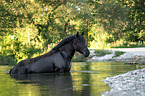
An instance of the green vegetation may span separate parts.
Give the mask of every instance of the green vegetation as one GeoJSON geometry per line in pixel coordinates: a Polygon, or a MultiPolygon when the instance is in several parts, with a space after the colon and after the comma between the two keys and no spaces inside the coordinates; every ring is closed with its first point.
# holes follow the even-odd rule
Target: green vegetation
{"type": "Polygon", "coordinates": [[[94,53],[96,53],[96,56],[100,56],[98,57],[102,56],[106,56],[104,55],[109,54],[113,53],[108,50],[102,49],[98,49],[97,51],[96,49],[94,53]]]}
{"type": "Polygon", "coordinates": [[[86,62],[87,61],[87,57],[85,57],[81,54],[77,52],[76,52],[72,60],[72,62],[86,62]]]}
{"type": "MultiPolygon", "coordinates": [[[[97,51],[96,49],[94,53],[96,53],[96,56],[104,56],[108,54],[112,54],[112,52],[108,50],[102,49],[98,49],[97,51]]],[[[120,51],[115,51],[115,56],[111,57],[113,58],[118,57],[126,52],[120,51]]]]}
{"type": "MultiPolygon", "coordinates": [[[[73,59],[71,60],[74,62],[85,62],[89,59],[90,59],[94,56],[95,56],[99,57],[104,56],[108,54],[110,54],[114,53],[109,50],[102,49],[98,49],[94,51],[95,55],[91,55],[87,58],[80,54],[81,53],[76,53],[73,59]]],[[[115,51],[115,56],[111,57],[113,58],[118,57],[123,54],[127,52],[119,51],[115,51]]]]}
{"type": "Polygon", "coordinates": [[[143,46],[145,39],[145,6],[143,0],[106,0],[64,0],[3,0],[0,3],[1,10],[0,11],[0,21],[1,19],[0,26],[0,54],[3,56],[12,56],[15,62],[17,62],[23,59],[34,57],[47,52],[58,43],[67,36],[71,35],[76,34],[77,31],[81,32],[85,32],[85,37],[89,48],[100,48],[121,47],[119,46],[128,47],[134,47],[138,45],[143,46]]]}
{"type": "Polygon", "coordinates": [[[119,41],[112,44],[111,45],[110,47],[113,48],[128,48],[141,47],[145,47],[145,45],[142,45],[139,41],[138,43],[134,42],[128,42],[130,41],[125,42],[122,40],[119,41]],[[123,42],[124,42],[124,43],[123,44],[123,42]]]}
{"type": "Polygon", "coordinates": [[[113,58],[118,57],[126,52],[120,51],[115,51],[115,56],[111,57],[113,58]]]}
{"type": "Polygon", "coordinates": [[[16,61],[12,58],[14,57],[10,55],[8,56],[0,55],[0,65],[9,65],[16,64],[16,61]]]}

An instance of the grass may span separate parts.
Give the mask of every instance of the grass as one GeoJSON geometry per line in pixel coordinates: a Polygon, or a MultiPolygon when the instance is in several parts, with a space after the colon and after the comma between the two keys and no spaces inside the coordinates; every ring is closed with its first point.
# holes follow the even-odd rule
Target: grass
{"type": "Polygon", "coordinates": [[[120,51],[115,51],[115,56],[111,57],[113,58],[118,57],[126,52],[120,51]]]}
{"type": "Polygon", "coordinates": [[[94,54],[95,52],[97,57],[98,55],[100,57],[101,56],[105,56],[107,54],[111,54],[113,52],[106,50],[102,49],[99,49],[95,50],[94,54]]]}

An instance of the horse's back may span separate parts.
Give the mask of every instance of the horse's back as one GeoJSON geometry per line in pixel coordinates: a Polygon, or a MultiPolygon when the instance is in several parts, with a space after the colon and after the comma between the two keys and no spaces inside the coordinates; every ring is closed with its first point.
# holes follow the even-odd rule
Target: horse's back
{"type": "Polygon", "coordinates": [[[63,58],[59,52],[56,53],[50,56],[42,58],[39,60],[31,64],[27,65],[28,71],[32,72],[41,73],[45,72],[49,73],[57,71],[57,68],[60,69],[64,67],[65,67],[66,63],[65,65],[66,62],[63,58]]]}
{"type": "Polygon", "coordinates": [[[61,54],[60,52],[56,52],[56,53],[50,56],[48,56],[41,58],[38,60],[34,62],[30,63],[27,64],[26,62],[30,61],[28,60],[23,60],[21,61],[10,70],[10,74],[20,74],[35,73],[49,73],[62,71],[63,72],[65,67],[66,67],[67,62],[61,54]]]}

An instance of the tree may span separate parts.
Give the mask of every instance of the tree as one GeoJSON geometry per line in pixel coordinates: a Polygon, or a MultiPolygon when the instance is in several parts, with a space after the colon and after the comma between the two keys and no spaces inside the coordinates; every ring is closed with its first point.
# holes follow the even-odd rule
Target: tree
{"type": "Polygon", "coordinates": [[[125,8],[129,9],[129,13],[127,14],[129,14],[128,18],[129,16],[128,24],[125,29],[124,32],[128,33],[129,34],[131,33],[126,31],[129,31],[134,32],[132,33],[134,34],[130,35],[129,36],[131,42],[132,40],[138,42],[140,40],[142,41],[142,45],[144,40],[145,40],[144,33],[145,35],[145,5],[144,0],[125,0],[127,1],[121,0],[117,0],[120,1],[122,3],[125,8]]]}
{"type": "MultiPolygon", "coordinates": [[[[15,38],[12,38],[8,39],[8,41],[5,45],[11,50],[10,53],[5,50],[2,50],[6,53],[1,52],[1,53],[5,54],[5,53],[10,54],[15,54],[15,56],[19,56],[16,58],[20,59],[24,59],[23,56],[24,55],[27,55],[26,59],[32,57],[34,53],[35,53],[41,49],[43,51],[49,49],[48,44],[53,43],[57,43],[62,39],[69,35],[75,34],[77,30],[82,32],[85,31],[87,35],[87,28],[89,20],[84,11],[85,7],[83,7],[87,5],[87,2],[85,2],[61,0],[54,1],[54,0],[45,1],[29,0],[25,1],[21,0],[10,1],[6,0],[8,1],[3,1],[0,6],[2,7],[1,13],[1,27],[2,29],[0,34],[9,38],[11,36],[15,38]],[[18,46],[12,47],[10,48],[10,41],[17,41],[18,46]],[[77,20],[78,20],[82,21],[78,24],[77,20]],[[16,49],[20,49],[20,48],[23,50],[14,50],[16,49]],[[77,29],[77,24],[80,28],[77,29]],[[79,7],[81,7],[80,11],[79,7]],[[24,54],[20,55],[22,53],[24,54]]],[[[6,39],[5,39],[0,40],[4,43],[0,45],[3,46],[6,39]]]]}
{"type": "Polygon", "coordinates": [[[142,44],[145,36],[144,11],[144,5],[143,1],[133,0],[103,0],[54,0],[40,0],[42,1],[36,0],[3,0],[0,4],[1,9],[0,12],[1,19],[0,26],[0,47],[3,51],[0,50],[1,54],[5,54],[6,55],[10,54],[14,54],[17,58],[24,59],[23,57],[28,58],[33,57],[34,54],[42,53],[42,51],[46,52],[53,47],[63,39],[67,36],[75,34],[77,31],[81,32],[85,32],[85,37],[87,40],[89,46],[99,44],[98,46],[106,47],[109,43],[114,42],[124,37],[125,34],[128,37],[132,37],[137,38],[131,41],[139,40],[137,39],[142,40],[142,44]],[[127,35],[131,33],[133,35],[127,35]],[[15,42],[15,45],[11,44],[15,42]],[[12,47],[12,45],[15,46],[16,47],[12,47]],[[8,50],[6,50],[9,49],[9,53],[8,50]]]}

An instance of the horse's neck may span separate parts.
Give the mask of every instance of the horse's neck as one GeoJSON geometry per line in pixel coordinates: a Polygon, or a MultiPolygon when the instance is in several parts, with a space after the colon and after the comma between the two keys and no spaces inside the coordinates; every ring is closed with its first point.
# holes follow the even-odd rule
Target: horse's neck
{"type": "Polygon", "coordinates": [[[66,44],[62,47],[61,46],[61,51],[64,53],[65,57],[69,60],[70,59],[71,60],[75,53],[75,50],[73,46],[73,42],[68,42],[70,43],[66,44]]]}

